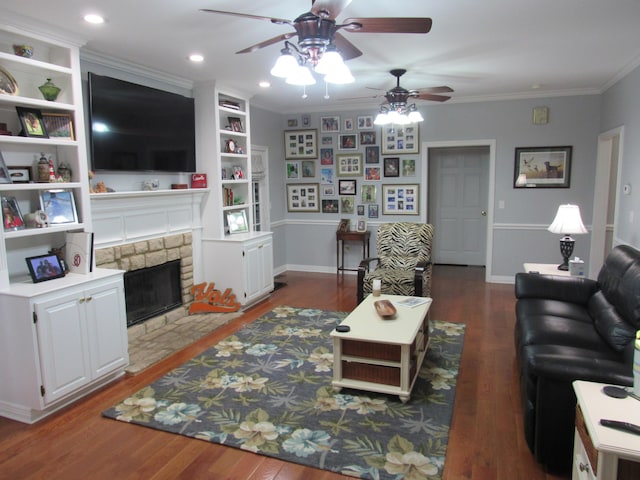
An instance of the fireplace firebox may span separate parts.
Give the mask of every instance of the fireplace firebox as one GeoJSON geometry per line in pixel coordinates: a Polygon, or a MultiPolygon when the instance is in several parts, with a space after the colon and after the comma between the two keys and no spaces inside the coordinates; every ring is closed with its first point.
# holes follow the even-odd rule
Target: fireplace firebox
{"type": "Polygon", "coordinates": [[[129,271],[124,273],[125,299],[128,327],[143,322],[148,319],[159,315],[182,305],[180,265],[180,260],[174,260],[160,265],[129,271]]]}

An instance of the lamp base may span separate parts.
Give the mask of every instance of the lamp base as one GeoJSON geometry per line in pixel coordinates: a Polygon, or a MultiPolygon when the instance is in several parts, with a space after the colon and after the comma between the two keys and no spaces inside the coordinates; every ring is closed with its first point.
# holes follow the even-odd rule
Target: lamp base
{"type": "Polygon", "coordinates": [[[575,241],[570,236],[566,235],[560,240],[560,249],[563,259],[563,263],[558,266],[558,270],[565,271],[569,271],[569,259],[573,253],[575,241]]]}

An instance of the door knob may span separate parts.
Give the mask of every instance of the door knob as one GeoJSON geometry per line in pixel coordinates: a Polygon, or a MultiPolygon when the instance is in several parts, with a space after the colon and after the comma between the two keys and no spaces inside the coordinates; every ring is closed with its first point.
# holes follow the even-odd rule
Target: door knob
{"type": "Polygon", "coordinates": [[[487,215],[487,214],[486,210],[482,210],[481,213],[481,215],[486,217],[487,215]]]}

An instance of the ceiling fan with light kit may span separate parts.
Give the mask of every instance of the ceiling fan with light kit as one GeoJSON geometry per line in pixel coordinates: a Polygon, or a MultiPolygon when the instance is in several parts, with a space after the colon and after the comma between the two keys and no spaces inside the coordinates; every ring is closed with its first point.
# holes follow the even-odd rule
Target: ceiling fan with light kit
{"type": "Polygon", "coordinates": [[[326,83],[342,84],[354,82],[354,78],[344,61],[361,56],[362,52],[338,31],[342,30],[351,33],[398,33],[425,34],[430,31],[433,21],[429,18],[384,17],[360,18],[348,18],[342,23],[336,23],[336,18],[353,0],[312,0],[311,10],[292,20],[202,8],[203,12],[270,21],[275,24],[292,26],[295,31],[282,34],[236,52],[240,54],[253,52],[259,49],[284,41],[284,47],[279,58],[271,71],[272,75],[285,78],[287,83],[295,85],[311,85],[316,83],[307,64],[317,73],[323,75],[326,83]],[[297,35],[297,42],[288,41],[297,35]]]}

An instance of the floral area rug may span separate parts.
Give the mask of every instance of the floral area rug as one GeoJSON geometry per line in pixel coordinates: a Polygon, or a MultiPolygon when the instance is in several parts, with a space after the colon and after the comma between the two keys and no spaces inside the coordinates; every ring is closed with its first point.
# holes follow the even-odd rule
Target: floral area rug
{"type": "Polygon", "coordinates": [[[374,479],[440,479],[444,466],[457,377],[464,336],[465,325],[432,320],[429,347],[409,402],[401,403],[398,397],[348,389],[337,391],[331,387],[333,354],[330,332],[346,317],[347,313],[295,308],[283,306],[277,308],[103,413],[107,417],[245,450],[355,477],[374,479]]]}

